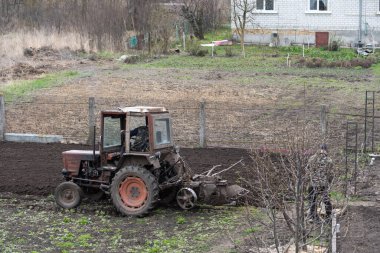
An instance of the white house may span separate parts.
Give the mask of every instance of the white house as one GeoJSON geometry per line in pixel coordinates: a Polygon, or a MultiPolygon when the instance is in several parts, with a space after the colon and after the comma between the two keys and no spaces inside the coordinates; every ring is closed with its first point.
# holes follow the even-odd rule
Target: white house
{"type": "MultiPolygon", "coordinates": [[[[374,44],[380,47],[380,0],[251,0],[256,2],[256,9],[253,15],[253,21],[247,24],[246,31],[245,41],[249,43],[262,44],[267,44],[271,43],[279,45],[303,44],[310,44],[325,45],[330,41],[335,40],[339,40],[346,46],[356,46],[359,41],[366,44],[374,44]]],[[[232,28],[236,27],[232,20],[232,28]]]]}

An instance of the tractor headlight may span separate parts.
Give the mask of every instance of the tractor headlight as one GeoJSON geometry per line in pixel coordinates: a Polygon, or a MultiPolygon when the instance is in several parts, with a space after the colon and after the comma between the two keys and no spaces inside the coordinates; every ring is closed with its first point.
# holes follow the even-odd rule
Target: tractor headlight
{"type": "Polygon", "coordinates": [[[69,173],[68,172],[65,168],[61,170],[63,171],[61,172],[64,177],[67,177],[69,173]]]}

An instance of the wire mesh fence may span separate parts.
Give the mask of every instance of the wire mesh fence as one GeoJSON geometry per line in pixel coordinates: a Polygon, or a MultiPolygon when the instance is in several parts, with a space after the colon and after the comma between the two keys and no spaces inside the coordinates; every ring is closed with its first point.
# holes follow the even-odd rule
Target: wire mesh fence
{"type": "MultiPolygon", "coordinates": [[[[261,147],[271,147],[278,146],[281,139],[291,131],[295,133],[304,131],[303,127],[307,125],[312,131],[311,135],[316,143],[325,141],[344,146],[347,121],[355,121],[359,123],[359,143],[364,144],[364,135],[363,131],[364,119],[362,109],[353,109],[349,112],[328,112],[323,116],[320,108],[248,108],[239,106],[235,104],[219,104],[205,103],[204,113],[205,121],[202,125],[199,103],[182,105],[169,103],[168,109],[171,113],[173,120],[173,129],[174,141],[181,146],[190,147],[197,147],[201,145],[203,137],[207,146],[246,148],[261,147]],[[325,123],[326,133],[322,132],[325,123]],[[201,131],[205,133],[204,137],[200,136],[201,131]]],[[[90,129],[89,116],[90,112],[88,99],[69,97],[52,97],[40,98],[36,101],[21,101],[14,103],[6,103],[6,133],[31,133],[45,135],[62,135],[67,142],[86,143],[89,139],[90,129]]],[[[96,98],[94,112],[98,136],[100,127],[100,111],[108,109],[114,109],[125,106],[126,102],[103,98],[96,98]]],[[[374,143],[380,140],[379,135],[374,134],[374,143]]],[[[376,124],[376,129],[375,133],[379,132],[376,124]]]]}

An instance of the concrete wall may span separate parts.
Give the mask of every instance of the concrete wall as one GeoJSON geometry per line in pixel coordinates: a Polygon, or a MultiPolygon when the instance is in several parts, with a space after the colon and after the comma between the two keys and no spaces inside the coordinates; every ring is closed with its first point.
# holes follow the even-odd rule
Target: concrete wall
{"type": "MultiPolygon", "coordinates": [[[[262,44],[268,44],[271,42],[277,42],[281,45],[297,44],[304,43],[315,43],[315,32],[321,31],[328,31],[330,34],[330,38],[340,39],[348,46],[353,46],[358,41],[359,35],[359,0],[329,0],[328,11],[309,11],[309,0],[275,0],[275,6],[273,11],[256,11],[254,15],[254,21],[247,26],[246,42],[262,44]],[[278,39],[273,38],[272,33],[278,33],[278,39]]],[[[362,15],[362,41],[366,43],[373,43],[380,44],[380,0],[363,0],[362,15]]],[[[234,24],[232,21],[232,26],[234,30],[234,24]]]]}

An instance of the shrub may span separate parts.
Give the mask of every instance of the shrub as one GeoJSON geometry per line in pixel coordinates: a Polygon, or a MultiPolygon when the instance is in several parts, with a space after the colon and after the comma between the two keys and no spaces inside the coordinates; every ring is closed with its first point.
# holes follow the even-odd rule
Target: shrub
{"type": "Polygon", "coordinates": [[[340,47],[340,45],[338,41],[335,40],[333,41],[329,44],[329,51],[339,51],[340,47]]]}
{"type": "Polygon", "coordinates": [[[189,47],[189,54],[192,56],[204,57],[205,56],[208,54],[208,50],[206,49],[202,49],[200,45],[196,44],[194,44],[189,47]]]}
{"type": "Polygon", "coordinates": [[[224,48],[225,52],[225,56],[227,57],[231,57],[235,56],[235,54],[232,47],[226,47],[224,48]]]}

